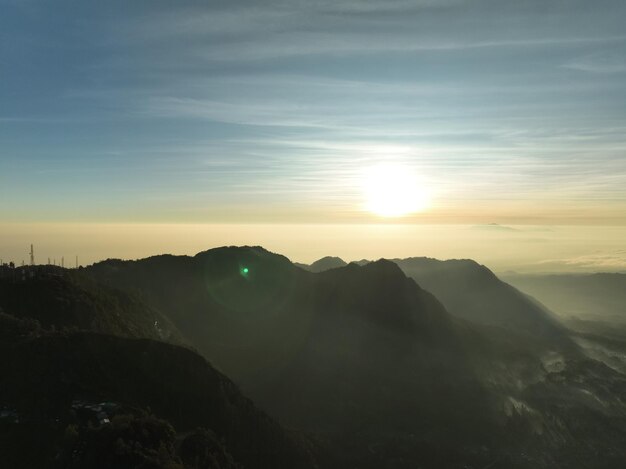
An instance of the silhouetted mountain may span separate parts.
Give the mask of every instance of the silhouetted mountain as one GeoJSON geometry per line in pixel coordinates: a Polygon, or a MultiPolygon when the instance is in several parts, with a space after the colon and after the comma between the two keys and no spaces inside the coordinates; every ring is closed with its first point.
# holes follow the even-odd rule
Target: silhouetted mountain
{"type": "Polygon", "coordinates": [[[0,456],[6,467],[125,467],[183,467],[178,452],[188,468],[201,467],[234,468],[237,462],[248,468],[314,467],[303,439],[288,435],[274,422],[241,395],[234,384],[192,351],[176,346],[145,339],[128,339],[89,333],[77,333],[66,335],[49,333],[0,343],[0,375],[3,379],[0,389],[0,404],[18,417],[20,422],[0,421],[0,456]],[[113,422],[94,427],[81,419],[81,415],[94,408],[113,422]],[[199,457],[216,464],[203,466],[195,465],[199,457]],[[155,413],[156,418],[146,417],[145,410],[155,413]],[[181,451],[176,451],[177,439],[182,441],[181,451]],[[177,436],[168,421],[176,428],[177,436]]]}
{"type": "Polygon", "coordinates": [[[480,324],[500,326],[516,332],[542,336],[554,340],[561,339],[566,346],[566,331],[549,311],[536,301],[501,280],[486,267],[471,260],[450,260],[444,261],[428,258],[393,259],[408,276],[417,281],[421,286],[434,294],[454,316],[480,324]]]}
{"type": "Polygon", "coordinates": [[[606,469],[623,456],[624,431],[624,409],[618,396],[625,390],[623,376],[582,356],[547,314],[522,294],[497,279],[488,269],[463,260],[451,270],[431,268],[435,282],[460,317],[473,317],[475,324],[453,320],[436,298],[406,277],[392,261],[378,261],[361,267],[353,264],[314,275],[296,267],[285,258],[258,248],[230,248],[215,249],[190,257],[159,256],[135,262],[107,261],[87,269],[88,275],[113,286],[141,292],[143,299],[170,319],[190,343],[236,381],[255,401],[288,426],[316,432],[326,443],[332,467],[381,467],[393,461],[396,468],[484,466],[497,462],[505,467],[583,467],[591,461],[606,469]],[[589,445],[577,445],[582,437],[589,445]],[[464,301],[471,311],[463,312],[464,301]],[[452,298],[455,290],[462,300],[452,298]]]}
{"type": "Polygon", "coordinates": [[[321,272],[332,269],[347,266],[346,262],[341,259],[342,258],[336,257],[326,256],[316,261],[309,265],[303,264],[295,264],[298,266],[305,269],[311,272],[321,272]]]}
{"type": "MultiPolygon", "coordinates": [[[[507,328],[517,332],[526,332],[532,334],[538,334],[552,338],[565,336],[565,332],[552,313],[541,304],[501,280],[486,267],[468,259],[443,261],[430,258],[419,257],[393,260],[405,274],[417,281],[421,286],[435,295],[454,316],[484,325],[495,325],[507,328]]],[[[362,266],[372,262],[364,259],[353,263],[362,266]]],[[[329,270],[325,268],[317,271],[329,270]]]]}
{"type": "Polygon", "coordinates": [[[144,299],[153,307],[170,317],[188,340],[246,387],[255,382],[259,367],[250,363],[263,361],[262,369],[273,370],[288,357],[296,355],[306,343],[314,325],[328,317],[337,321],[349,316],[348,311],[360,321],[387,327],[395,333],[408,333],[425,337],[438,336],[451,329],[447,313],[432,295],[422,290],[389,261],[379,261],[360,268],[353,264],[318,275],[307,273],[295,267],[285,258],[258,248],[221,248],[202,253],[192,258],[166,256],[131,262],[106,261],[87,269],[92,276],[117,287],[141,291],[144,299]],[[328,310],[336,311],[330,317],[328,310]]]}
{"type": "MultiPolygon", "coordinates": [[[[243,387],[245,391],[273,415],[291,427],[315,431],[323,434],[342,435],[358,447],[358,459],[367,454],[367,445],[374,441],[383,446],[390,444],[403,431],[417,436],[411,438],[413,450],[421,449],[423,461],[442,464],[447,460],[463,461],[466,456],[453,447],[460,441],[467,443],[485,433],[490,424],[487,396],[469,368],[449,317],[437,300],[405,276],[396,265],[388,261],[380,261],[361,267],[354,264],[320,274],[311,274],[295,267],[285,258],[258,248],[219,248],[188,258],[163,257],[124,263],[111,261],[95,265],[88,270],[95,277],[114,284],[142,290],[144,297],[152,306],[169,316],[189,341],[243,387]]],[[[352,454],[342,464],[354,463],[352,454]]]]}

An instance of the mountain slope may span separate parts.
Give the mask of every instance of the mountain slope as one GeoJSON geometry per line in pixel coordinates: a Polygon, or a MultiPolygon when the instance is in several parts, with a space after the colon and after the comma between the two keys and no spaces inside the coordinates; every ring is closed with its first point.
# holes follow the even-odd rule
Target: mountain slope
{"type": "Polygon", "coordinates": [[[170,321],[156,310],[149,307],[133,294],[114,288],[104,286],[93,281],[77,272],[58,268],[50,268],[42,266],[33,271],[33,275],[25,276],[25,280],[0,279],[0,309],[18,318],[26,318],[38,321],[43,328],[85,330],[129,337],[141,337],[180,342],[182,337],[170,321]]]}
{"type": "MultiPolygon", "coordinates": [[[[171,422],[181,435],[201,427],[209,429],[219,437],[236,460],[249,468],[311,467],[312,463],[304,446],[285,432],[239,393],[235,385],[194,352],[175,346],[145,339],[130,339],[87,333],[78,333],[69,335],[47,334],[0,344],[0,371],[4,383],[0,390],[0,402],[6,408],[16,409],[21,422],[1,430],[4,437],[33,451],[41,451],[41,445],[35,441],[37,431],[45,429],[50,439],[48,453],[39,455],[43,461],[51,461],[56,451],[54,441],[61,447],[63,433],[75,420],[72,409],[73,402],[113,402],[120,408],[149,409],[159,417],[171,422]],[[32,434],[21,440],[18,430],[30,428],[32,434]]],[[[29,461],[21,455],[19,461],[29,461]]]]}
{"type": "Polygon", "coordinates": [[[495,305],[488,312],[500,322],[493,326],[453,318],[433,295],[405,276],[396,264],[384,260],[360,266],[354,264],[316,274],[295,267],[287,259],[258,248],[227,248],[211,250],[192,257],[157,257],[135,262],[108,261],[86,270],[88,275],[119,288],[139,290],[145,301],[171,319],[189,342],[243,387],[244,391],[275,417],[290,427],[311,431],[327,442],[329,467],[380,467],[392,463],[399,468],[483,467],[496,462],[506,468],[586,467],[590,464],[608,468],[623,456],[624,427],[624,407],[619,398],[625,390],[623,376],[582,356],[561,331],[535,309],[525,318],[533,302],[498,280],[488,270],[471,265],[455,279],[444,271],[437,279],[439,284],[451,278],[462,297],[477,299],[472,314],[481,313],[493,292],[495,305]],[[511,299],[517,302],[511,312],[505,309],[511,299]]]}
{"type": "Polygon", "coordinates": [[[406,274],[417,281],[421,286],[434,294],[453,315],[479,324],[500,326],[518,332],[541,336],[551,340],[559,340],[563,346],[567,344],[566,331],[552,314],[535,301],[501,280],[487,268],[471,260],[450,260],[444,261],[428,258],[408,258],[393,260],[406,274]]]}
{"type": "Polygon", "coordinates": [[[102,262],[86,270],[96,279],[117,288],[139,291],[144,301],[167,316],[184,335],[187,341],[246,390],[278,372],[302,341],[308,326],[308,314],[307,301],[299,299],[307,294],[304,287],[311,275],[294,266],[285,258],[255,247],[231,248],[216,249],[190,257],[158,256],[134,262],[110,261],[102,262]]]}

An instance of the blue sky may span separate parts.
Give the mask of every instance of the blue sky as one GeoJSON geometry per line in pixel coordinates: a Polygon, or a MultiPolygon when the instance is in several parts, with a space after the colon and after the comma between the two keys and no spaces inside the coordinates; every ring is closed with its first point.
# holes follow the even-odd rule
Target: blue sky
{"type": "Polygon", "coordinates": [[[0,0],[0,218],[5,222],[39,222],[344,223],[376,221],[362,210],[359,182],[363,169],[386,161],[414,170],[433,195],[433,207],[402,222],[626,224],[626,1],[389,0],[209,2],[0,0]]]}

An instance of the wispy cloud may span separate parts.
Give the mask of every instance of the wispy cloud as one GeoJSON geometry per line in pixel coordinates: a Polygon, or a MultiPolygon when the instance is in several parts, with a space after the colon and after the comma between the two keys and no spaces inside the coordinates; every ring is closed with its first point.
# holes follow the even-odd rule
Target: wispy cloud
{"type": "Polygon", "coordinates": [[[491,223],[487,224],[481,225],[476,225],[471,228],[478,230],[485,230],[499,232],[517,233],[520,230],[505,225],[501,225],[496,223],[491,223]]]}
{"type": "Polygon", "coordinates": [[[626,250],[619,250],[611,252],[599,252],[577,256],[569,258],[556,259],[552,259],[539,262],[539,264],[547,265],[562,265],[570,267],[574,267],[579,270],[588,271],[626,271],[626,250]]]}
{"type": "Polygon", "coordinates": [[[589,55],[575,59],[567,63],[565,67],[576,70],[593,73],[622,73],[626,72],[626,45],[624,45],[623,50],[619,53],[600,53],[589,55]]]}
{"type": "Polygon", "coordinates": [[[586,1],[560,3],[477,0],[362,0],[332,1],[271,1],[154,3],[138,1],[119,10],[96,4],[67,11],[41,3],[0,20],[6,42],[0,46],[0,64],[8,71],[0,85],[0,136],[6,156],[0,161],[11,195],[34,194],[61,208],[72,198],[51,197],[63,175],[79,180],[63,190],[74,196],[86,188],[105,206],[107,190],[133,194],[133,200],[159,210],[157,201],[170,200],[168,215],[178,208],[188,214],[213,200],[232,208],[231,214],[258,201],[269,212],[285,201],[299,207],[324,206],[327,214],[316,220],[335,218],[358,207],[360,195],[356,187],[359,171],[380,161],[399,162],[421,175],[436,193],[435,207],[448,220],[472,212],[471,223],[514,223],[516,219],[624,219],[626,200],[626,86],[623,77],[625,3],[617,0],[602,0],[591,15],[586,1]],[[33,166],[40,170],[32,180],[25,176],[33,166]]]}

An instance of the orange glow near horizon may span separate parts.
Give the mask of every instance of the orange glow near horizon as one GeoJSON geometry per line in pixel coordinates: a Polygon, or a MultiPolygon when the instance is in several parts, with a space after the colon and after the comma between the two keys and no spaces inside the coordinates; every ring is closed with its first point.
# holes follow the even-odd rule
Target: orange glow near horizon
{"type": "Polygon", "coordinates": [[[584,226],[429,224],[282,224],[100,224],[77,223],[57,224],[33,223],[29,224],[0,224],[0,259],[20,264],[22,260],[27,261],[30,244],[35,244],[36,263],[45,264],[48,257],[72,259],[78,254],[80,264],[85,265],[109,258],[136,259],[162,254],[189,255],[224,245],[245,245],[260,246],[288,257],[291,261],[309,263],[328,255],[338,256],[349,262],[362,259],[421,257],[448,258],[471,258],[499,272],[513,270],[521,272],[558,272],[626,271],[626,252],[622,241],[626,238],[626,226],[584,226]]]}

